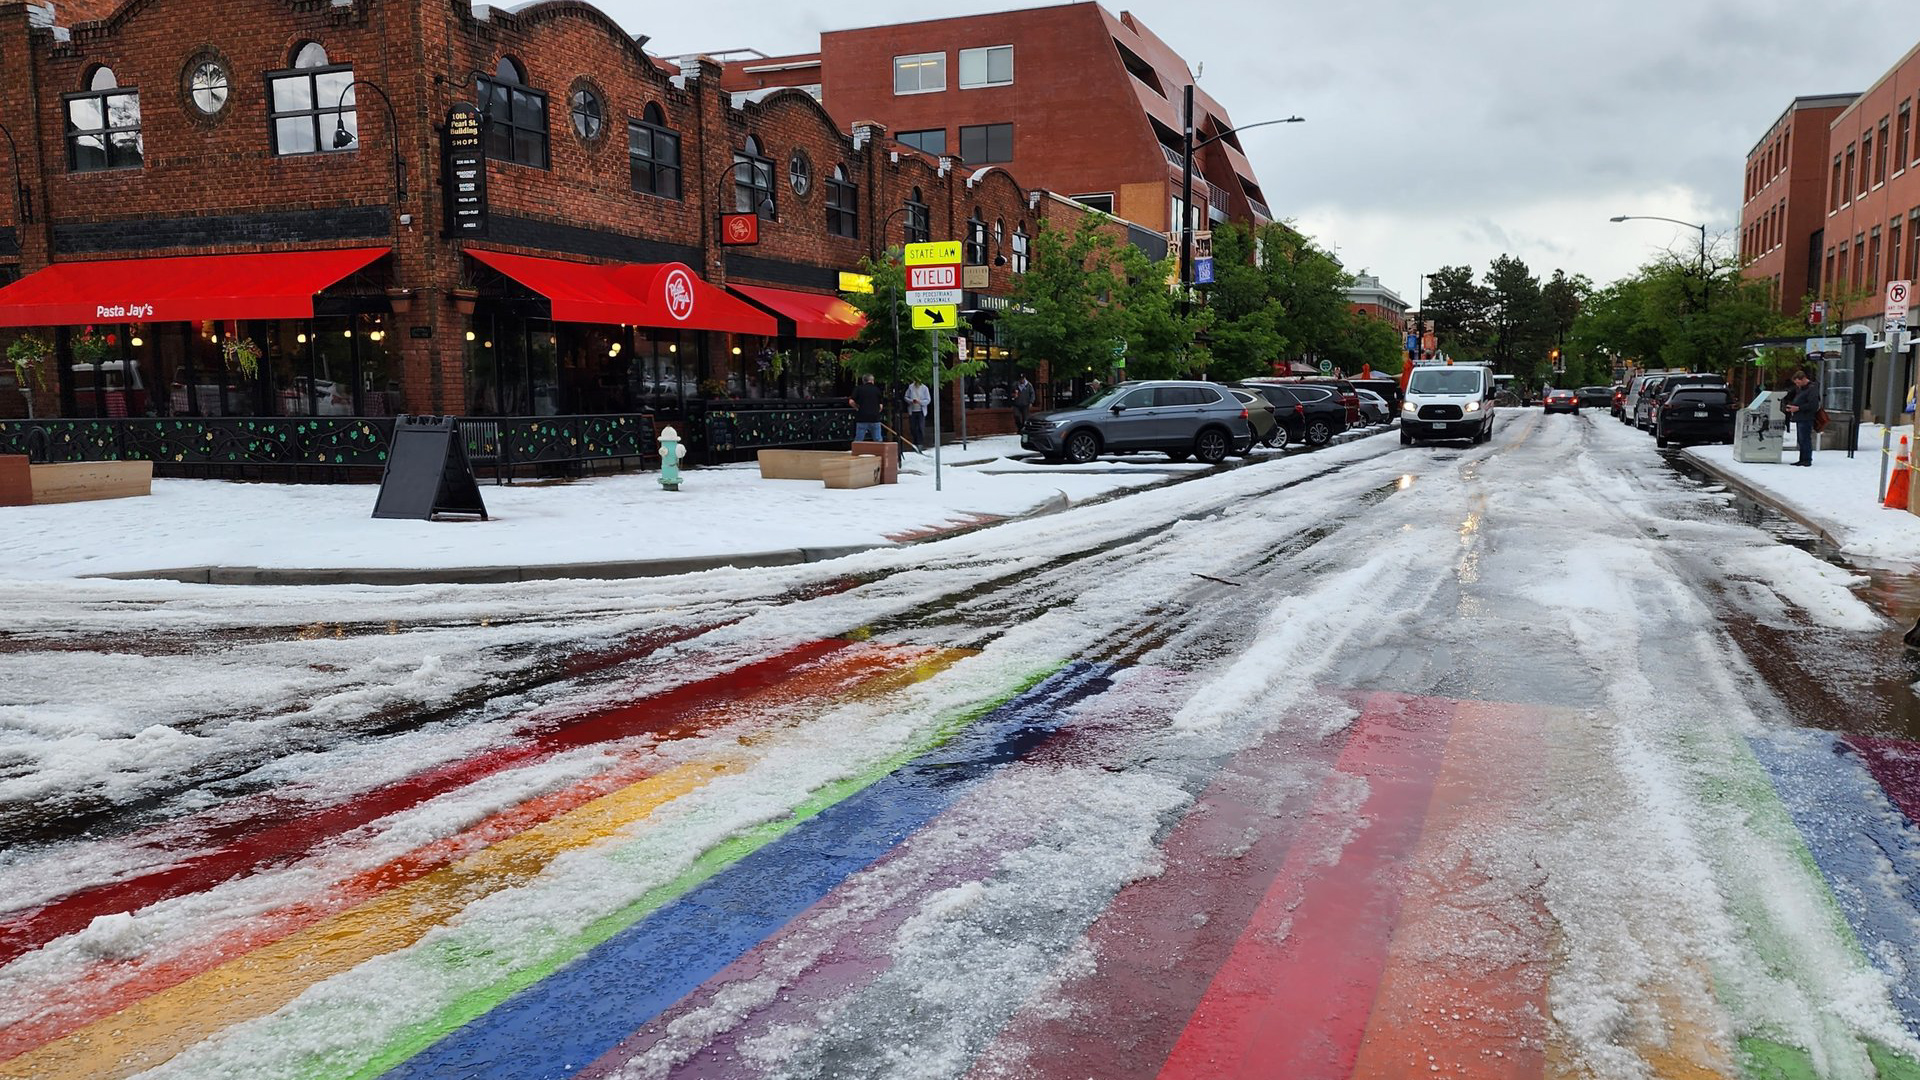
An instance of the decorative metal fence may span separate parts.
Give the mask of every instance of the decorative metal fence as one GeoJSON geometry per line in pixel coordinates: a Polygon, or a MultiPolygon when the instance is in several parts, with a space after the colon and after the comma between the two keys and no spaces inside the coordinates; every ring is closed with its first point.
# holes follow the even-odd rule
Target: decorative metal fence
{"type": "MultiPolygon", "coordinates": [[[[184,417],[180,418],[91,418],[0,421],[0,454],[27,454],[36,462],[152,460],[157,475],[346,478],[358,471],[383,469],[392,439],[393,417],[184,417]]],[[[647,460],[657,457],[653,418],[645,413],[583,416],[475,418],[460,421],[475,471],[510,480],[516,469],[594,461],[647,460]]]]}
{"type": "Polygon", "coordinates": [[[753,449],[851,442],[854,428],[854,412],[842,401],[814,401],[810,402],[718,402],[711,404],[705,414],[704,433],[707,453],[713,457],[753,449]]]}

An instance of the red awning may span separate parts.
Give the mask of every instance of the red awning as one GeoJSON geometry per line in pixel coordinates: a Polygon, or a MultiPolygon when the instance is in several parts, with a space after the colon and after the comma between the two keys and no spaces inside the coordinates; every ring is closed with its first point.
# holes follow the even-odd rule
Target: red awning
{"type": "Polygon", "coordinates": [[[0,327],[75,325],[112,323],[301,318],[314,317],[313,296],[390,252],[387,247],[232,255],[171,257],[55,263],[0,290],[0,327]]]}
{"type": "Polygon", "coordinates": [[[465,253],[546,297],[552,305],[552,318],[557,321],[722,331],[770,336],[777,334],[776,320],[703,281],[684,264],[594,264],[470,249],[465,253]]]}
{"type": "Polygon", "coordinates": [[[838,296],[807,293],[771,287],[743,285],[728,285],[729,289],[754,303],[794,322],[797,337],[804,338],[844,341],[856,337],[866,324],[865,316],[838,296]]]}

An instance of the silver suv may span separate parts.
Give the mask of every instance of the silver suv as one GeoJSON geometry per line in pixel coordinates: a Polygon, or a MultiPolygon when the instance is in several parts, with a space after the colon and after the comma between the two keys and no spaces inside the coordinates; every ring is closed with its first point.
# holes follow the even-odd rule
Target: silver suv
{"type": "Polygon", "coordinates": [[[1208,382],[1163,380],[1122,383],[1099,393],[1076,406],[1030,418],[1021,433],[1022,446],[1052,459],[1086,463],[1105,453],[1159,450],[1178,462],[1191,456],[1210,464],[1220,462],[1237,447],[1246,446],[1253,439],[1246,406],[1223,387],[1208,382]]]}

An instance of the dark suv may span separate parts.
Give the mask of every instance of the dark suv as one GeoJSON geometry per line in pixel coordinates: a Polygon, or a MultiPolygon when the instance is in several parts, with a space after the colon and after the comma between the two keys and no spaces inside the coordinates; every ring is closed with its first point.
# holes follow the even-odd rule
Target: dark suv
{"type": "Polygon", "coordinates": [[[1286,443],[1301,444],[1315,448],[1325,445],[1336,435],[1348,429],[1347,410],[1340,395],[1329,385],[1288,382],[1247,381],[1237,385],[1263,396],[1272,404],[1286,443]]]}
{"type": "Polygon", "coordinates": [[[1021,433],[1021,446],[1053,459],[1085,464],[1102,454],[1138,451],[1162,451],[1178,462],[1192,456],[1211,464],[1220,462],[1237,447],[1249,444],[1252,438],[1246,406],[1217,384],[1194,381],[1123,382],[1073,407],[1030,418],[1021,433]]]}

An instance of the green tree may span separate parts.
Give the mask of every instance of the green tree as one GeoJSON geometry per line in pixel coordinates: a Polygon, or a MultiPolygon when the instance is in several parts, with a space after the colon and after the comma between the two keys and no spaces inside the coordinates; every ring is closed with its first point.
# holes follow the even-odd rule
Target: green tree
{"type": "Polygon", "coordinates": [[[1443,267],[1429,276],[1422,318],[1432,322],[1441,350],[1467,358],[1478,358],[1484,351],[1488,337],[1489,307],[1491,302],[1486,290],[1476,282],[1472,267],[1465,265],[1443,267]]]}
{"type": "Polygon", "coordinates": [[[1132,244],[1119,244],[1118,249],[1113,303],[1123,315],[1124,337],[1128,343],[1127,372],[1130,378],[1186,378],[1209,368],[1210,354],[1195,341],[1210,323],[1212,317],[1207,308],[1195,305],[1183,313],[1178,292],[1168,283],[1177,280],[1178,253],[1156,263],[1132,244]]]}
{"type": "Polygon", "coordinates": [[[1064,379],[1105,372],[1112,366],[1115,342],[1126,339],[1132,327],[1125,311],[1114,299],[1127,297],[1127,280],[1115,270],[1123,258],[1118,241],[1102,230],[1103,216],[1089,213],[1071,231],[1054,227],[1044,218],[1033,239],[1027,274],[1017,275],[1008,306],[1000,315],[1002,328],[1011,343],[1030,364],[1048,361],[1053,378],[1064,379]]]}
{"type": "Polygon", "coordinates": [[[1213,230],[1214,283],[1205,292],[1212,321],[1208,331],[1211,376],[1228,381],[1271,373],[1273,363],[1283,357],[1290,343],[1279,327],[1279,312],[1273,298],[1264,241],[1256,243],[1256,233],[1241,225],[1227,222],[1213,230]]]}
{"type": "Polygon", "coordinates": [[[1276,223],[1261,228],[1262,248],[1273,302],[1278,306],[1277,329],[1288,340],[1288,358],[1327,358],[1352,328],[1347,291],[1354,281],[1333,255],[1288,225],[1276,223]]]}
{"type": "Polygon", "coordinates": [[[1400,333],[1385,321],[1359,311],[1349,311],[1346,317],[1346,324],[1329,344],[1319,351],[1319,355],[1350,375],[1358,374],[1363,365],[1369,365],[1378,374],[1398,374],[1405,360],[1404,343],[1400,333]]]}
{"type": "Polygon", "coordinates": [[[1496,371],[1531,378],[1536,375],[1539,362],[1544,359],[1548,343],[1541,340],[1542,302],[1540,283],[1520,258],[1503,254],[1490,263],[1485,290],[1488,336],[1486,357],[1494,363],[1496,371]]]}

